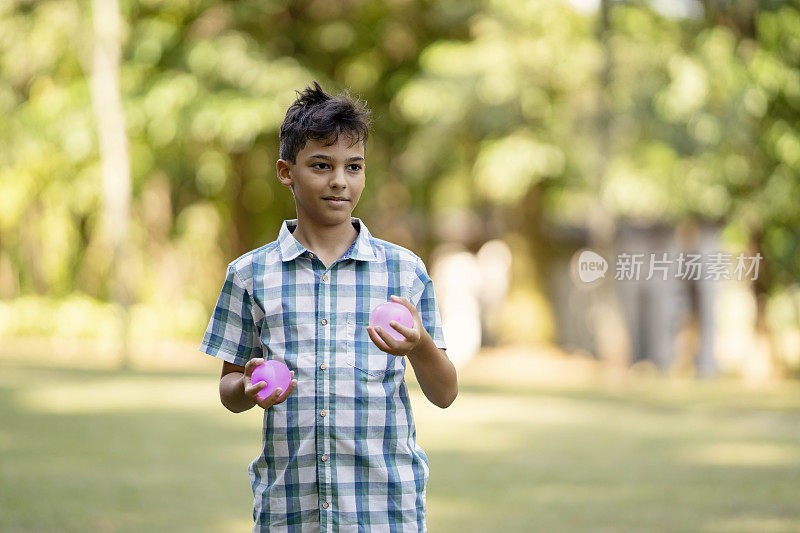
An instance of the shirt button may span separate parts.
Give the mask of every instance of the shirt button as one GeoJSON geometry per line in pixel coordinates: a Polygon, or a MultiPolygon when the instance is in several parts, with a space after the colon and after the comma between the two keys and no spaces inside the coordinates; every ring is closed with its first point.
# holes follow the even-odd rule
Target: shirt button
{"type": "Polygon", "coordinates": [[[309,257],[312,258],[314,258],[314,254],[313,253],[309,253],[309,257]]]}
{"type": "Polygon", "coordinates": [[[322,326],[323,325],[326,325],[327,324],[327,320],[323,318],[321,321],[322,326]]]}
{"type": "Polygon", "coordinates": [[[322,370],[325,370],[327,367],[325,363],[323,363],[320,365],[320,369],[322,370]]]}
{"type": "Polygon", "coordinates": [[[327,281],[328,277],[327,279],[327,275],[323,275],[322,277],[322,281],[327,281]]]}
{"type": "Polygon", "coordinates": [[[327,456],[326,455],[322,455],[321,459],[324,463],[327,459],[327,456]]]}
{"type": "Polygon", "coordinates": [[[326,509],[330,506],[329,505],[328,502],[323,502],[322,505],[323,508],[326,509]]]}
{"type": "Polygon", "coordinates": [[[320,416],[323,417],[327,416],[326,415],[326,411],[325,410],[321,410],[320,412],[320,416]]]}

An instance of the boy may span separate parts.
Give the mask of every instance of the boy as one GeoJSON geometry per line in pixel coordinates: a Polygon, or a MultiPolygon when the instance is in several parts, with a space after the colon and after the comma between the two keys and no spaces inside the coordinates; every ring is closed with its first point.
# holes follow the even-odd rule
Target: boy
{"type": "Polygon", "coordinates": [[[279,181],[292,190],[298,219],[284,220],[277,239],[232,261],[200,350],[223,360],[220,388],[221,402],[234,413],[258,406],[264,409],[261,453],[248,467],[254,498],[254,532],[426,532],[426,487],[429,471],[426,454],[416,442],[414,421],[403,372],[410,361],[425,396],[441,409],[450,406],[457,394],[457,372],[447,356],[433,285],[422,260],[408,249],[373,237],[360,219],[351,216],[365,185],[365,153],[370,111],[346,94],[331,98],[315,80],[288,109],[280,134],[279,181]],[[379,328],[368,327],[370,310],[391,298],[411,310],[414,328],[391,324],[406,338],[399,342],[379,328]],[[294,378],[286,391],[277,390],[262,402],[254,397],[266,384],[251,384],[252,370],[266,359],[285,361],[294,378]]]}

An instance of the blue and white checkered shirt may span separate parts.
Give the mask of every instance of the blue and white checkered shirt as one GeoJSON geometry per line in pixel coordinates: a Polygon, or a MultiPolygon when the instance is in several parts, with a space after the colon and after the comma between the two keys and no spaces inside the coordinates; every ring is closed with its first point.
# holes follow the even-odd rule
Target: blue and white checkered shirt
{"type": "Polygon", "coordinates": [[[287,400],[264,411],[262,451],[248,466],[254,498],[254,532],[426,532],[426,488],[429,472],[427,456],[416,441],[415,425],[404,375],[407,359],[382,352],[371,340],[367,331],[370,310],[394,294],[406,298],[417,307],[423,324],[437,347],[446,348],[433,285],[422,260],[408,249],[374,237],[360,219],[351,216],[351,222],[359,234],[348,250],[328,268],[292,236],[298,219],[284,220],[277,240],[245,254],[228,264],[226,279],[199,350],[242,367],[252,357],[282,360],[295,374],[298,384],[287,400]]]}

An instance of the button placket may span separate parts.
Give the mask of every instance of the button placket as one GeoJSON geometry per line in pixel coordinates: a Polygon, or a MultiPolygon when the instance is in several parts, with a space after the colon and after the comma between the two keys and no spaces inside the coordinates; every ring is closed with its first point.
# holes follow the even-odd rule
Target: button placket
{"type": "MultiPolygon", "coordinates": [[[[319,356],[318,365],[319,370],[317,382],[321,389],[321,408],[319,412],[318,425],[319,431],[317,441],[318,449],[321,454],[319,458],[320,463],[319,492],[322,509],[327,509],[331,506],[328,499],[330,496],[330,488],[332,481],[330,465],[330,434],[327,419],[329,407],[329,390],[330,382],[325,374],[328,368],[327,363],[333,355],[327,348],[329,343],[325,341],[318,351],[319,356]]],[[[319,323],[324,328],[321,337],[327,340],[337,338],[337,316],[330,314],[337,312],[328,310],[329,305],[321,305],[317,310],[328,315],[332,318],[319,318],[319,323]]],[[[321,283],[318,291],[319,303],[330,301],[329,271],[324,269],[321,273],[321,283]]]]}

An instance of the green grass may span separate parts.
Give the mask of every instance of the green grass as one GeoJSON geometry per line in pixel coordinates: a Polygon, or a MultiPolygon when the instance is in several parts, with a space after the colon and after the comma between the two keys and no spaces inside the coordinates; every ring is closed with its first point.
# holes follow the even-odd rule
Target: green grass
{"type": "MultiPolygon", "coordinates": [[[[763,391],[748,391],[732,382],[698,383],[658,379],[616,391],[597,385],[561,387],[515,379],[503,387],[495,375],[468,369],[460,374],[460,397],[446,411],[429,404],[414,383],[412,390],[418,439],[429,455],[431,472],[428,488],[428,521],[430,532],[625,532],[629,531],[768,532],[800,531],[800,386],[792,384],[763,391]]],[[[252,498],[246,468],[259,449],[261,415],[256,409],[235,416],[219,404],[217,393],[218,372],[116,371],[50,368],[0,360],[0,531],[250,531],[252,498]]]]}

